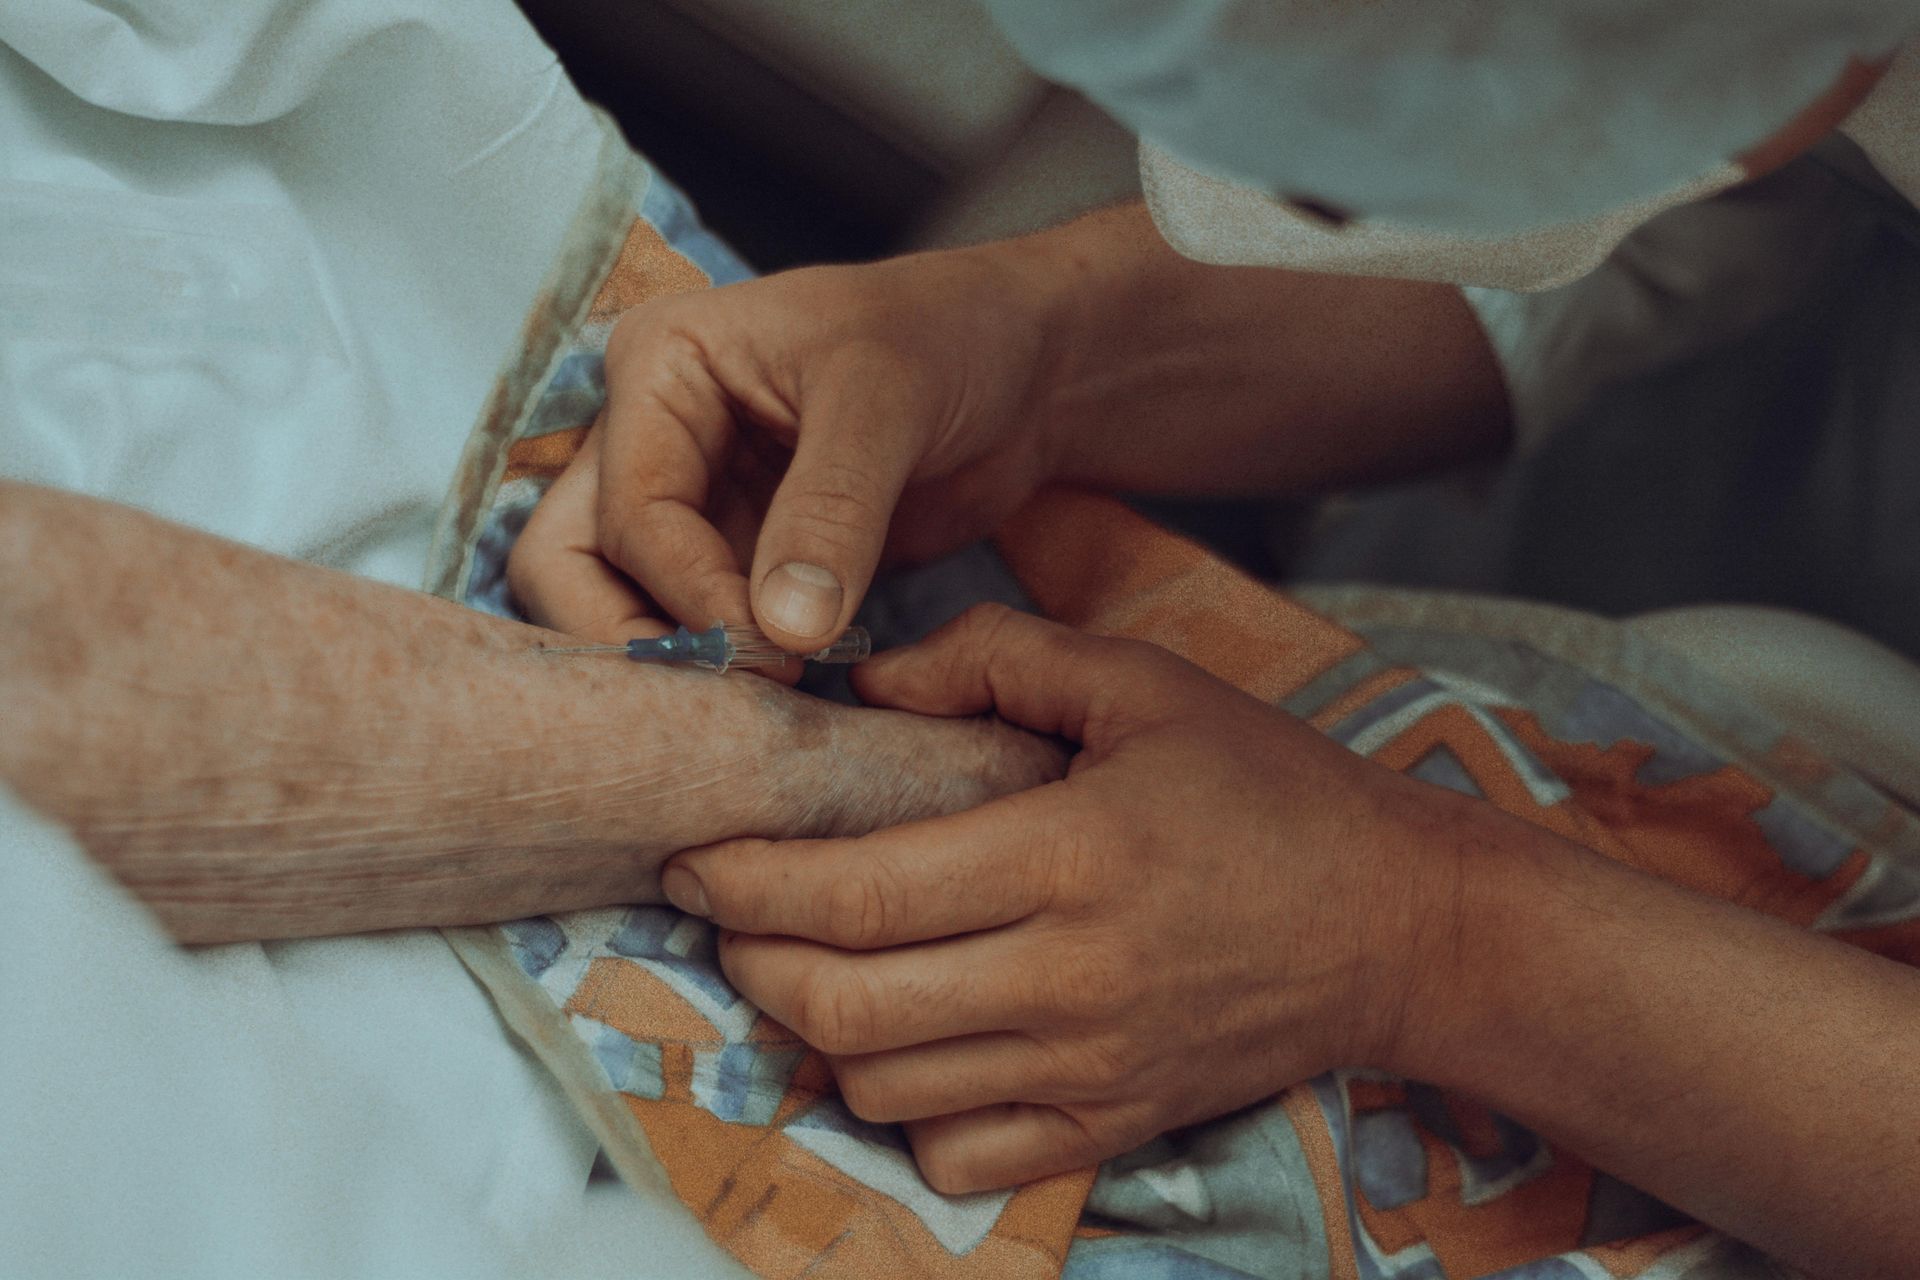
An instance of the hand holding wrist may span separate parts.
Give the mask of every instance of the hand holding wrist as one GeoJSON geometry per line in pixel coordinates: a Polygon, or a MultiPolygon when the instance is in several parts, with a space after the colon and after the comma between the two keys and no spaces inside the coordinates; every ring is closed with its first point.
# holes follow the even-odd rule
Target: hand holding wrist
{"type": "Polygon", "coordinates": [[[865,696],[902,708],[949,717],[993,709],[1019,724],[1081,744],[1067,779],[940,821],[901,826],[858,841],[750,842],[691,852],[674,862],[675,893],[728,930],[721,957],[735,986],[834,1060],[849,1106],[870,1121],[906,1121],[929,1180],[950,1193],[994,1187],[1099,1160],[1164,1131],[1241,1107],[1330,1068],[1393,1058],[1421,965],[1444,950],[1448,863],[1420,856],[1427,790],[1356,757],[1292,718],[1148,644],[1091,637],[1005,610],[977,609],[918,648],[872,662],[856,678],[865,696]]]}

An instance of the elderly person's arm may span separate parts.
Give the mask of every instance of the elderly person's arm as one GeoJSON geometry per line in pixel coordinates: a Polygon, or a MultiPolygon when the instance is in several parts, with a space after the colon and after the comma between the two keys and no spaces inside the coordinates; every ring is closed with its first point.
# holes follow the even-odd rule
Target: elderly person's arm
{"type": "Polygon", "coordinates": [[[1059,752],[1036,738],[988,721],[956,724],[836,707],[751,677],[638,668],[618,660],[555,660],[537,652],[553,634],[468,611],[445,602],[247,549],[112,504],[0,482],[0,783],[67,828],[183,941],[216,941],[494,920],[566,908],[658,899],[657,864],[674,851],[732,835],[845,833],[955,809],[1058,773],[1059,752]]]}

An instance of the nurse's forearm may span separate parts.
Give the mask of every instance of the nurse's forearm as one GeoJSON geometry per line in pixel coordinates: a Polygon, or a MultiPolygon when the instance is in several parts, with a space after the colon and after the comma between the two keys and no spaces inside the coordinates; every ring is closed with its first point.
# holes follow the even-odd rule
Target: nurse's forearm
{"type": "Polygon", "coordinates": [[[1142,204],[1100,212],[1058,229],[982,250],[1011,254],[1054,302],[1052,394],[1040,419],[1055,436],[1063,479],[1105,488],[1184,493],[1301,493],[1397,477],[1500,452],[1509,434],[1504,386],[1491,349],[1459,291],[1452,286],[1311,275],[1274,269],[1208,267],[1180,258],[1158,235],[1142,204]]]}
{"type": "Polygon", "coordinates": [[[208,941],[483,921],[573,907],[656,899],[658,863],[685,847],[731,836],[847,832],[966,805],[1057,772],[1055,749],[1002,726],[841,709],[750,677],[636,668],[616,660],[554,660],[536,652],[550,633],[212,538],[119,506],[0,482],[0,783],[67,828],[182,940],[208,941]]]}
{"type": "Polygon", "coordinates": [[[1910,1277],[1920,1251],[1920,971],[1668,884],[1564,843],[1475,802],[1477,814],[1455,828],[1472,846],[1461,860],[1464,908],[1453,963],[1432,970],[1397,1061],[1382,1065],[1478,1096],[1621,1178],[1819,1277],[1910,1277]]]}

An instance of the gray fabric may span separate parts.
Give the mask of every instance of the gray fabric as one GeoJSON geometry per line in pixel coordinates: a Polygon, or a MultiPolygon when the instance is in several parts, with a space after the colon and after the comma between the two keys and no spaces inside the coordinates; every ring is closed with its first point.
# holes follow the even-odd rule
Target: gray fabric
{"type": "Polygon", "coordinates": [[[1660,218],[1639,231],[1592,277],[1526,301],[1531,354],[1510,370],[1523,427],[1539,445],[1472,488],[1451,477],[1355,497],[1318,526],[1287,570],[1290,582],[1360,581],[1513,595],[1619,616],[1688,603],[1741,602],[1797,608],[1844,623],[1911,657],[1920,647],[1920,363],[1911,358],[1920,334],[1920,214],[1879,180],[1853,146],[1837,138],[1769,178],[1660,218]]]}

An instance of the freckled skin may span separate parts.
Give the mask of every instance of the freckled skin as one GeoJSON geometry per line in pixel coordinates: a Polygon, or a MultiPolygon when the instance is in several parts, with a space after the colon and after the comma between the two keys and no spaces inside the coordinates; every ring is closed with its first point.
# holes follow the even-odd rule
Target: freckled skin
{"type": "Polygon", "coordinates": [[[1000,723],[837,708],[756,678],[543,657],[536,649],[560,637],[429,598],[243,548],[114,505],[14,484],[0,488],[0,707],[0,778],[27,803],[64,824],[182,940],[202,942],[487,921],[575,907],[658,900],[658,866],[674,851],[734,836],[842,834],[952,809],[1059,775],[1059,749],[1000,723]]]}

